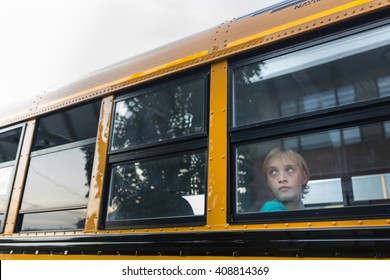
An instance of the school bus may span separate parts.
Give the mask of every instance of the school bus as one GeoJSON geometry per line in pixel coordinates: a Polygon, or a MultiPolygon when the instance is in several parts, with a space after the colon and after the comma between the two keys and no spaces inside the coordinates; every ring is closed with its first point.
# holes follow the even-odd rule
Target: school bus
{"type": "Polygon", "coordinates": [[[43,94],[0,112],[0,259],[94,259],[251,258],[390,258],[390,0],[296,0],[284,2],[223,23],[218,26],[106,68],[70,85],[43,94]],[[281,210],[260,211],[267,200],[283,204],[269,186],[263,163],[269,151],[276,148],[288,149],[300,154],[306,160],[309,171],[305,174],[308,192],[300,197],[301,207],[281,210]]]}

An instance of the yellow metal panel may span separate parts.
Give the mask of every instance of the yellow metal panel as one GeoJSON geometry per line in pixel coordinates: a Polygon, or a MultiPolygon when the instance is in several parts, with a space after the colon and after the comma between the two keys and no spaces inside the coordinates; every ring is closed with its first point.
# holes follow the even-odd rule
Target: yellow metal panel
{"type": "Polygon", "coordinates": [[[10,202],[8,215],[6,221],[4,232],[5,235],[9,235],[13,233],[15,229],[16,220],[18,215],[19,207],[21,200],[23,192],[24,184],[27,172],[28,165],[32,143],[33,141],[35,126],[35,119],[27,123],[24,137],[19,161],[16,174],[10,202]]]}
{"type": "MultiPolygon", "coordinates": [[[[231,42],[227,44],[228,48],[232,47],[248,42],[252,40],[258,39],[266,36],[272,34],[291,28],[328,16],[359,6],[373,1],[374,0],[355,0],[342,5],[338,5],[332,8],[316,13],[306,17],[301,18],[263,31],[231,42]]],[[[339,4],[336,1],[335,4],[339,4]]]]}
{"type": "Polygon", "coordinates": [[[98,222],[100,217],[100,213],[103,187],[106,163],[110,128],[113,104],[113,96],[110,96],[103,99],[101,106],[100,118],[99,121],[97,142],[95,150],[94,161],[92,169],[91,187],[89,193],[89,198],[87,210],[87,216],[85,226],[85,232],[94,232],[98,230],[98,222]]]}
{"type": "Polygon", "coordinates": [[[212,65],[211,70],[210,101],[209,154],[208,179],[208,196],[207,223],[209,227],[217,225],[221,226],[226,223],[227,191],[227,134],[226,136],[227,128],[227,61],[222,61],[212,65]]]}

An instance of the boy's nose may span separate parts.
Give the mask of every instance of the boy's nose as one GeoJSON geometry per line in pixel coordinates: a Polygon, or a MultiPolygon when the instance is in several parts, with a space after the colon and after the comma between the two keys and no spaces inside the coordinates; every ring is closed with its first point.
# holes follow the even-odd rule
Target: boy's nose
{"type": "Polygon", "coordinates": [[[284,172],[282,172],[279,174],[279,178],[278,179],[279,183],[282,183],[287,182],[286,176],[285,176],[284,172]]]}

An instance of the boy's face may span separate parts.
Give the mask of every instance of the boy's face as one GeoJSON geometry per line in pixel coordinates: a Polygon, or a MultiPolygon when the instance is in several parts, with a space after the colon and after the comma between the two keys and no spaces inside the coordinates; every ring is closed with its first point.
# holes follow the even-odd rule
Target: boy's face
{"type": "Polygon", "coordinates": [[[278,201],[283,202],[296,202],[300,201],[302,192],[302,187],[307,184],[308,178],[304,171],[300,168],[296,162],[285,155],[278,155],[270,159],[266,167],[267,177],[268,186],[275,197],[278,201]]]}

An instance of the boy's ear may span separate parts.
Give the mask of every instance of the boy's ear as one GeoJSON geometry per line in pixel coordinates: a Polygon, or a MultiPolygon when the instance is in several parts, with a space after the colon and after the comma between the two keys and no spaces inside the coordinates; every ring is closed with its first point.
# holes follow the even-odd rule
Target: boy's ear
{"type": "Polygon", "coordinates": [[[307,185],[308,181],[308,176],[306,171],[304,171],[305,181],[305,185],[307,185]]]}

